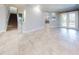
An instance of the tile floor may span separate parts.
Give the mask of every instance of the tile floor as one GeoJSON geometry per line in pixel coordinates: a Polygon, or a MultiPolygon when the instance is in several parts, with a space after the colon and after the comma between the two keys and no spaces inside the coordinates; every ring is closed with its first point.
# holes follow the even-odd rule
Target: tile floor
{"type": "Polygon", "coordinates": [[[8,31],[5,33],[1,33],[0,36],[0,54],[3,55],[53,55],[51,54],[58,55],[62,55],[62,54],[64,55],[69,54],[67,55],[74,54],[79,54],[79,31],[71,30],[73,29],[58,28],[45,28],[43,29],[35,32],[27,33],[18,33],[17,30],[8,31]]]}

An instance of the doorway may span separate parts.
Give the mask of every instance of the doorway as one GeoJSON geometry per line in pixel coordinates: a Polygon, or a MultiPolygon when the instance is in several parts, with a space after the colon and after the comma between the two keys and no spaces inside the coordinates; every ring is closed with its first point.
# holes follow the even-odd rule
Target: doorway
{"type": "Polygon", "coordinates": [[[17,22],[18,24],[17,19],[17,14],[11,13],[10,14],[8,22],[7,31],[18,29],[16,28],[18,27],[17,24],[18,26],[17,22]]]}

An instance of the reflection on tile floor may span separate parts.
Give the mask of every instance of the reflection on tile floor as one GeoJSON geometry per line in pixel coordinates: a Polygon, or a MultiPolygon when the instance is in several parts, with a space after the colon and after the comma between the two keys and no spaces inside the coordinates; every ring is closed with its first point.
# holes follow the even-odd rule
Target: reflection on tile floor
{"type": "Polygon", "coordinates": [[[7,33],[1,33],[0,36],[0,54],[7,54],[11,55],[9,54],[13,54],[17,55],[15,54],[21,55],[28,54],[26,55],[31,54],[31,55],[33,54],[37,55],[35,54],[79,54],[79,31],[76,31],[71,29],[57,28],[46,28],[35,32],[27,33],[19,33],[15,30],[6,32],[7,33]]]}

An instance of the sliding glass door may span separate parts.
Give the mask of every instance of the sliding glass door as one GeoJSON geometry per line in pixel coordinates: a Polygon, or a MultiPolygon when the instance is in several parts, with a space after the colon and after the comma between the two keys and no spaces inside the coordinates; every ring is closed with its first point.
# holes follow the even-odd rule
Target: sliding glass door
{"type": "Polygon", "coordinates": [[[70,28],[75,28],[75,12],[70,12],[69,15],[69,25],[68,23],[69,27],[70,28]]]}
{"type": "Polygon", "coordinates": [[[62,27],[71,28],[75,28],[76,27],[75,24],[76,13],[74,12],[66,12],[68,13],[63,13],[59,14],[61,15],[61,25],[62,27]]]}
{"type": "Polygon", "coordinates": [[[62,14],[61,15],[61,26],[63,27],[67,27],[67,15],[68,14],[64,13],[62,14]]]}

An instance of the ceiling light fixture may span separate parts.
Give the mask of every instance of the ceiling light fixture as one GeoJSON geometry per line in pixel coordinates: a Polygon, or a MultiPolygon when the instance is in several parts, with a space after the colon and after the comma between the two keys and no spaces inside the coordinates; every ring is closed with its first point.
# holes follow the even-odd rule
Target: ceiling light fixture
{"type": "Polygon", "coordinates": [[[36,12],[40,12],[41,10],[40,9],[40,5],[38,5],[34,7],[34,11],[36,12]]]}

